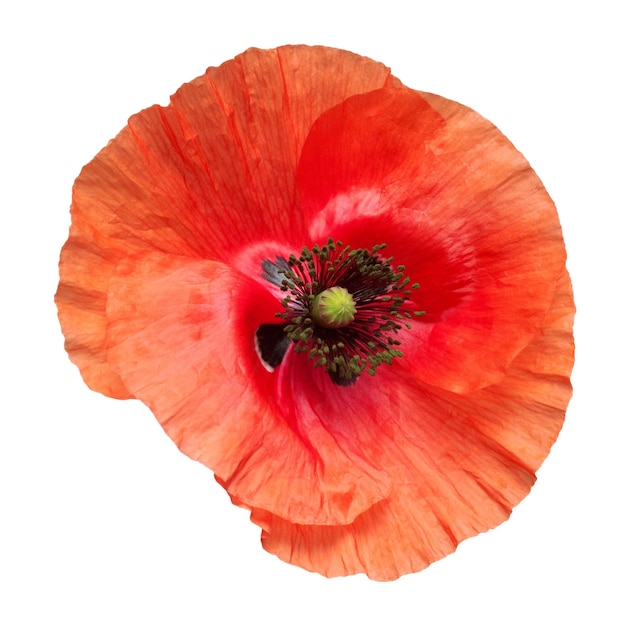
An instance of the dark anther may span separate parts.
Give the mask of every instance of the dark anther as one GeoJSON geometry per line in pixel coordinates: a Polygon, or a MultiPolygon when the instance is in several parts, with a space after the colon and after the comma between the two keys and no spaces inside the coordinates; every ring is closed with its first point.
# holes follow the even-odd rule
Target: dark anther
{"type": "Polygon", "coordinates": [[[275,285],[280,287],[285,278],[284,271],[289,270],[289,265],[286,259],[277,256],[275,262],[266,259],[262,261],[262,278],[275,285]]]}

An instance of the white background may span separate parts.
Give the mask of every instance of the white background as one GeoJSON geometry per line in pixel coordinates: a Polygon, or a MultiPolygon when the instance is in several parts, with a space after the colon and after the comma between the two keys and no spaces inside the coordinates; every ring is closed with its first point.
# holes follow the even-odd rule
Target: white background
{"type": "Polygon", "coordinates": [[[139,2],[24,2],[0,15],[2,115],[1,352],[3,365],[0,446],[0,624],[84,625],[309,624],[625,624],[624,405],[624,283],[623,230],[625,160],[623,19],[617,15],[618,2],[424,2],[319,0],[315,2],[139,2]],[[178,86],[251,46],[270,47],[287,43],[318,43],[348,49],[386,63],[406,85],[464,102],[494,122],[530,160],[559,207],[577,300],[575,392],[562,433],[529,496],[500,528],[461,544],[457,552],[424,571],[390,583],[374,583],[362,576],[330,580],[283,563],[261,549],[258,530],[215,483],[209,470],[181,456],[141,403],[112,401],[88,390],[65,354],[52,298],[56,287],[58,253],[68,233],[71,185],[81,169],[124,125],[129,115],[156,102],[164,105],[178,86]]]}

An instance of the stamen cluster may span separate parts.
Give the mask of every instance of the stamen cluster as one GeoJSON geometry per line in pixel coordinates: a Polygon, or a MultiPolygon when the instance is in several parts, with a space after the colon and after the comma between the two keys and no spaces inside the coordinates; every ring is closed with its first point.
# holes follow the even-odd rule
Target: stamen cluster
{"type": "Polygon", "coordinates": [[[371,250],[362,248],[352,250],[341,242],[330,239],[326,245],[314,245],[310,251],[306,246],[298,258],[292,254],[278,273],[284,275],[279,288],[288,293],[282,301],[285,311],[276,315],[286,320],[284,332],[295,345],[295,352],[307,352],[315,367],[323,367],[335,383],[350,386],[364,370],[373,375],[377,367],[383,363],[390,364],[394,358],[402,356],[398,333],[403,327],[410,328],[410,318],[423,315],[424,311],[411,311],[403,305],[420,285],[403,276],[404,266],[391,267],[392,258],[384,258],[379,254],[386,244],[375,245],[371,250]],[[339,327],[321,323],[316,309],[320,294],[337,287],[347,290],[354,302],[355,310],[353,319],[339,327]]]}

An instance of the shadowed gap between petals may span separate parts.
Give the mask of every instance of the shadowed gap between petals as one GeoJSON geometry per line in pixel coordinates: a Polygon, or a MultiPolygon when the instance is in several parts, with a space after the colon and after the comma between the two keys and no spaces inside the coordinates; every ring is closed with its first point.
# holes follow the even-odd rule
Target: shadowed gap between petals
{"type": "Polygon", "coordinates": [[[63,303],[63,305],[90,311],[97,313],[100,317],[105,317],[104,309],[104,305],[106,298],[105,294],[95,292],[74,284],[60,283],[56,295],[57,303],[63,303]]]}

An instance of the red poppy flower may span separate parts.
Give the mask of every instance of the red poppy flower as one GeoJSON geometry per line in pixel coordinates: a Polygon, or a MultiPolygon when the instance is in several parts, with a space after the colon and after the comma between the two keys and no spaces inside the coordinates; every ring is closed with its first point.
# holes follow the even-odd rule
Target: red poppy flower
{"type": "Polygon", "coordinates": [[[418,570],[453,551],[460,541],[502,523],[528,491],[562,424],[571,389],[573,301],[559,222],[553,203],[525,159],[494,126],[461,104],[406,88],[379,63],[336,49],[289,46],[273,50],[250,50],[180,88],[167,107],[154,106],[132,117],[125,129],[84,168],[74,186],[70,236],[62,251],[57,305],[68,351],[89,386],[112,397],[142,399],[183,452],[210,467],[236,504],[249,509],[267,550],[296,565],[331,576],[362,572],[380,581],[418,570]]]}

